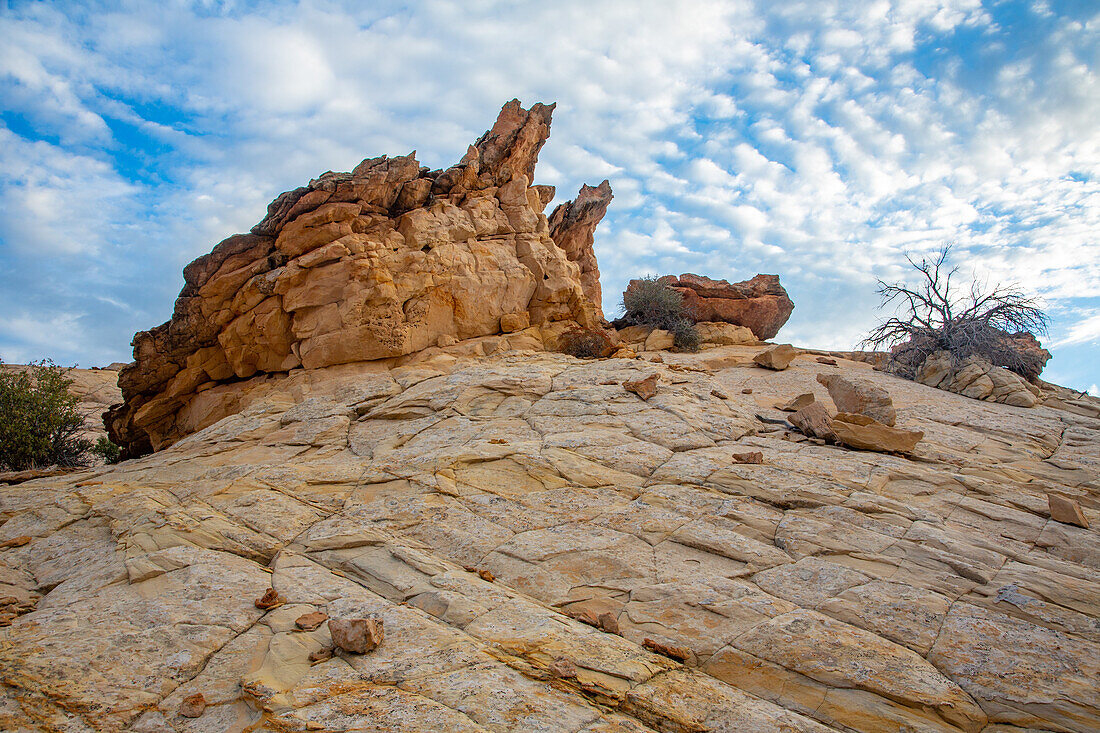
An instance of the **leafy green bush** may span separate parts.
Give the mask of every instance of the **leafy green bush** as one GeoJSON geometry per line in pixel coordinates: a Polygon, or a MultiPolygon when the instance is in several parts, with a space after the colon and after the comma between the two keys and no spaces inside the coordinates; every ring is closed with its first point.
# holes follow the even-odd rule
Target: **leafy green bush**
{"type": "Polygon", "coordinates": [[[4,368],[0,361],[0,467],[16,471],[55,465],[72,466],[86,464],[91,442],[78,436],[83,427],[83,418],[76,409],[78,399],[67,391],[73,380],[65,377],[65,370],[47,359],[30,365],[25,369],[4,368]]]}
{"type": "Polygon", "coordinates": [[[99,456],[108,464],[116,464],[120,462],[121,458],[121,448],[104,436],[100,436],[90,452],[99,456]]]}
{"type": "Polygon", "coordinates": [[[558,350],[578,358],[601,358],[609,356],[614,350],[614,346],[609,336],[602,329],[586,328],[577,326],[559,336],[558,350]]]}
{"type": "Polygon", "coordinates": [[[628,325],[642,325],[668,331],[673,335],[676,348],[687,351],[697,351],[701,343],[701,338],[680,293],[654,277],[648,276],[631,282],[623,297],[624,321],[628,325]]]}

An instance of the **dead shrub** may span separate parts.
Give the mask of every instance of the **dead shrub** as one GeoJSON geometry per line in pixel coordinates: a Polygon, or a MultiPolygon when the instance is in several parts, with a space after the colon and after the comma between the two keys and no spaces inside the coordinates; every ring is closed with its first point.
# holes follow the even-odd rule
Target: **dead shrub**
{"type": "Polygon", "coordinates": [[[607,333],[601,329],[589,328],[577,326],[561,334],[558,343],[558,351],[579,358],[604,358],[615,352],[615,347],[607,333]]]}

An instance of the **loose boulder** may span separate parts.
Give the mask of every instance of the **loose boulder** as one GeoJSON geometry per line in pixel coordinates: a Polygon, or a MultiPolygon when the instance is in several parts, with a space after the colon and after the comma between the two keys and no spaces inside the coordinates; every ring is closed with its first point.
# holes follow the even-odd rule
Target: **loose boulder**
{"type": "Polygon", "coordinates": [[[683,296],[685,305],[696,322],[725,322],[749,328],[757,339],[762,341],[774,338],[789,318],[795,306],[780,283],[778,275],[759,274],[747,281],[731,283],[685,272],[678,277],[670,276],[660,279],[683,296]]]}
{"type": "Polygon", "coordinates": [[[803,393],[779,407],[780,410],[790,412],[796,412],[815,402],[815,397],[813,393],[803,393]]]}
{"type": "Polygon", "coordinates": [[[1055,521],[1066,524],[1070,524],[1087,529],[1090,525],[1077,501],[1066,497],[1051,493],[1048,497],[1048,504],[1051,518],[1055,521]]]}
{"type": "Polygon", "coordinates": [[[798,354],[798,350],[788,344],[782,344],[771,348],[757,354],[753,357],[753,361],[758,365],[768,369],[778,371],[786,369],[798,354]]]}
{"type": "Polygon", "coordinates": [[[846,377],[836,374],[818,374],[816,380],[826,387],[836,407],[839,412],[862,414],[888,426],[893,426],[896,421],[896,414],[891,398],[886,390],[865,379],[846,377]]]}
{"type": "Polygon", "coordinates": [[[912,452],[925,433],[921,431],[911,431],[888,426],[865,415],[850,413],[839,413],[832,418],[831,427],[838,442],[856,449],[881,452],[904,453],[912,452]]]}
{"type": "Polygon", "coordinates": [[[643,400],[647,401],[657,393],[657,385],[658,375],[655,373],[643,379],[632,381],[624,381],[623,384],[624,389],[635,394],[643,400]]]}
{"type": "Polygon", "coordinates": [[[837,437],[833,430],[832,419],[826,407],[821,402],[811,402],[795,412],[788,418],[789,422],[805,435],[821,439],[830,442],[836,442],[837,437]]]}
{"type": "Polygon", "coordinates": [[[703,346],[718,346],[755,344],[758,340],[752,330],[744,326],[729,323],[708,321],[696,322],[696,328],[703,346]]]}
{"type": "Polygon", "coordinates": [[[384,642],[384,629],[382,620],[378,618],[330,618],[327,623],[333,642],[338,648],[351,653],[362,654],[372,651],[384,642]]]}

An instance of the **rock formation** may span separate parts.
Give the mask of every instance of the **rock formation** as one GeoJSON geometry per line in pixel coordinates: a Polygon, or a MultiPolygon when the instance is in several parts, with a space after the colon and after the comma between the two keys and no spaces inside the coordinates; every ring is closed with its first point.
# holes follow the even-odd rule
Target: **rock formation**
{"type": "Polygon", "coordinates": [[[749,280],[732,284],[724,280],[716,280],[688,273],[679,277],[669,276],[661,280],[681,293],[693,319],[698,322],[724,322],[748,327],[759,340],[773,339],[788,319],[794,307],[784,288],[780,284],[778,275],[759,274],[749,280]]]}
{"type": "Polygon", "coordinates": [[[613,197],[609,181],[605,179],[598,187],[583,185],[575,200],[555,208],[549,219],[550,234],[554,242],[565,251],[569,260],[577,263],[580,268],[582,290],[603,318],[600,274],[593,247],[594,241],[594,230],[602,219],[613,197]]]}
{"type": "Polygon", "coordinates": [[[1040,402],[1041,389],[1013,372],[1001,367],[994,367],[988,359],[978,356],[971,356],[957,363],[947,351],[939,351],[930,355],[917,370],[914,378],[918,382],[973,398],[1023,407],[1032,407],[1040,402]]]}
{"type": "Polygon", "coordinates": [[[575,322],[592,326],[600,321],[598,275],[591,249],[592,231],[611,197],[608,185],[582,189],[579,200],[563,207],[555,228],[566,250],[554,244],[543,209],[554,194],[550,187],[531,185],[538,153],[548,136],[553,105],[536,104],[525,111],[515,99],[504,106],[494,126],[474,144],[458,164],[444,171],[428,171],[410,155],[366,159],[349,173],[326,173],[306,186],[279,195],[252,233],[232,236],[184,268],[185,282],[170,322],[134,336],[134,361],[118,379],[125,401],[105,418],[112,438],[130,457],[158,449],[239,409],[239,379],[347,363],[398,357],[435,345],[497,333],[523,323],[575,322]]]}
{"type": "Polygon", "coordinates": [[[820,445],[785,426],[787,414],[771,407],[812,391],[819,407],[830,401],[813,355],[800,355],[782,372],[752,367],[756,346],[727,346],[693,354],[660,353],[663,363],[631,359],[583,360],[548,352],[462,352],[507,337],[493,335],[414,355],[404,363],[362,362],[241,381],[243,409],[151,455],[112,466],[0,488],[0,599],[0,701],[0,730],[226,733],[325,730],[594,733],[671,731],[1008,733],[1095,730],[1100,719],[1100,500],[1100,419],[1045,405],[1024,410],[941,391],[839,357],[831,373],[867,381],[891,394],[899,429],[924,432],[911,457],[820,445]],[[385,640],[363,655],[340,650],[322,619],[379,619],[385,640]],[[645,402],[622,385],[657,374],[658,390],[645,402]],[[1078,503],[1080,514],[1067,515],[1049,496],[1078,503]],[[736,458],[758,451],[761,464],[736,458]]]}

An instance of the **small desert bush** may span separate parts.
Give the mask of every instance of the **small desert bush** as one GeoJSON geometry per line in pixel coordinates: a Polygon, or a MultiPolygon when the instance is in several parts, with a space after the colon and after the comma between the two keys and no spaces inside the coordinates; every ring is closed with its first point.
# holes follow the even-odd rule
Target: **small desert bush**
{"type": "Polygon", "coordinates": [[[566,331],[559,337],[558,350],[578,358],[600,358],[608,356],[614,349],[613,343],[607,333],[600,329],[582,327],[578,326],[566,331]]]}
{"type": "Polygon", "coordinates": [[[937,351],[946,351],[956,364],[973,355],[986,358],[995,366],[1001,366],[1030,379],[1036,379],[1050,355],[1042,349],[1034,335],[1045,333],[1049,319],[1037,302],[1015,285],[987,288],[975,281],[960,288],[953,278],[959,270],[947,264],[951,248],[947,245],[939,250],[935,257],[917,262],[908,257],[908,262],[920,275],[916,284],[879,282],[879,293],[882,299],[881,307],[897,305],[897,315],[881,322],[861,344],[873,350],[889,350],[887,370],[912,379],[928,356],[937,351]]]}
{"type": "Polygon", "coordinates": [[[668,331],[673,335],[676,348],[687,351],[697,351],[701,343],[701,338],[680,293],[654,277],[648,276],[632,282],[624,294],[622,306],[624,313],[622,321],[627,325],[642,325],[668,331]]]}
{"type": "Polygon", "coordinates": [[[79,436],[83,426],[83,418],[77,410],[77,398],[67,390],[73,381],[65,376],[65,370],[47,359],[20,369],[3,368],[0,361],[0,464],[4,469],[16,471],[48,466],[73,466],[86,464],[91,442],[79,436]]]}
{"type": "Polygon", "coordinates": [[[101,436],[90,450],[94,454],[99,456],[108,464],[116,464],[120,462],[121,458],[121,448],[106,437],[101,436]]]}

